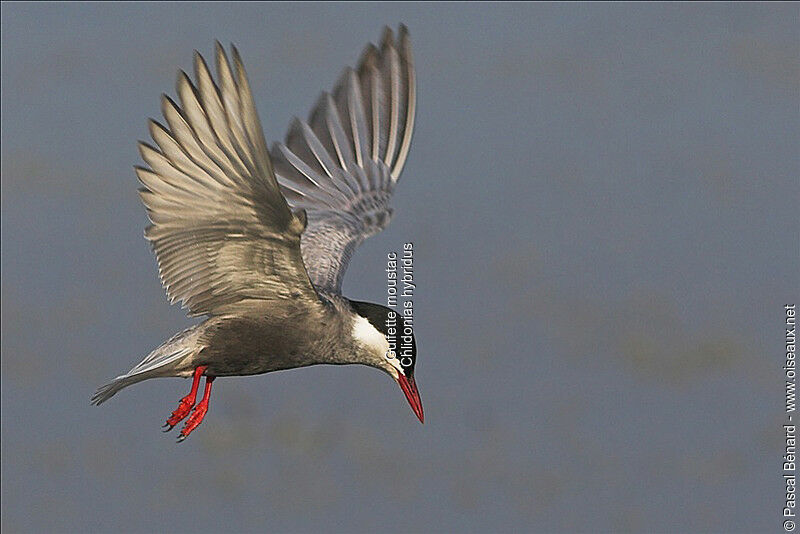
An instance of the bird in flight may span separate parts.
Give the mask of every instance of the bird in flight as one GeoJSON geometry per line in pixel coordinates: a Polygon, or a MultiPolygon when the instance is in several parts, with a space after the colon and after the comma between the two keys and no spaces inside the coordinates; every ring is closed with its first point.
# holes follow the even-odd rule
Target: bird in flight
{"type": "Polygon", "coordinates": [[[386,27],[379,46],[367,45],[356,68],[346,68],[331,93],[323,92],[306,120],[294,119],[283,142],[267,146],[240,55],[232,46],[231,61],[220,43],[215,43],[216,80],[199,52],[194,55],[194,82],[182,71],[177,78],[177,101],[163,94],[161,107],[166,124],[151,120],[148,124],[154,145],[140,141],[139,148],[147,167],[137,167],[141,198],[151,222],[145,233],[157,257],[160,278],[171,303],[180,300],[190,316],[206,316],[204,321],[173,336],[125,374],[98,389],[91,402],[99,405],[130,384],[157,377],[192,377],[191,389],[165,423],[166,432],[186,418],[177,441],[185,439],[202,421],[208,409],[212,385],[217,377],[251,375],[318,364],[363,364],[385,371],[398,383],[419,420],[425,421],[414,374],[416,359],[415,340],[402,359],[394,348],[404,327],[403,315],[379,304],[349,300],[341,294],[342,281],[353,252],[363,240],[385,228],[393,214],[389,202],[406,161],[413,131],[416,99],[415,73],[408,31],[402,24],[396,34],[386,27]],[[202,400],[196,400],[202,376],[205,380],[202,400]]]}

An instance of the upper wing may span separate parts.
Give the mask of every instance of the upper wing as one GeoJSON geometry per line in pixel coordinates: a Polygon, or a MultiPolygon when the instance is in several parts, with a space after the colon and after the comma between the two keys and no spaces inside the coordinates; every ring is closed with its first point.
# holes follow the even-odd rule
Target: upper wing
{"type": "Polygon", "coordinates": [[[308,215],[308,226],[301,240],[302,255],[310,278],[317,290],[340,294],[343,277],[353,251],[365,239],[383,229],[392,217],[389,201],[406,160],[412,136],[416,98],[414,66],[407,28],[401,24],[396,41],[392,31],[385,27],[380,49],[371,44],[366,47],[356,70],[346,68],[332,94],[323,93],[306,122],[295,119],[289,128],[285,144],[275,144],[271,151],[279,184],[289,204],[295,209],[305,209],[308,215]]]}
{"type": "Polygon", "coordinates": [[[193,315],[216,315],[246,310],[270,301],[302,296],[317,299],[303,265],[300,250],[300,236],[306,223],[304,214],[290,211],[277,183],[248,82],[238,52],[233,48],[233,70],[222,47],[217,42],[216,57],[219,86],[215,83],[203,58],[195,52],[196,87],[182,71],[176,83],[180,106],[164,94],[162,108],[167,127],[150,120],[150,132],[158,148],[140,142],[141,155],[150,168],[136,168],[138,176],[144,188],[139,191],[152,223],[144,233],[155,249],[161,279],[171,303],[180,298],[193,315]]]}

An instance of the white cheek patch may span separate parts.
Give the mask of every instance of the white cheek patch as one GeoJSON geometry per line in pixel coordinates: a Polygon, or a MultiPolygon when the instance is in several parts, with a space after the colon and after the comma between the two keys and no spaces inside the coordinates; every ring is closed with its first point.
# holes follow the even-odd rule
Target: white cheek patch
{"type": "MultiPolygon", "coordinates": [[[[400,374],[404,374],[403,369],[396,355],[389,354],[389,344],[385,336],[372,325],[368,320],[361,316],[357,316],[354,322],[352,333],[353,338],[360,344],[365,347],[376,356],[384,360],[391,366],[391,370],[395,370],[400,374]]],[[[395,373],[390,373],[396,378],[395,373]]]]}
{"type": "Polygon", "coordinates": [[[361,316],[357,316],[353,326],[352,335],[356,341],[366,347],[372,352],[385,354],[390,349],[387,341],[383,334],[376,329],[368,320],[361,316]]]}

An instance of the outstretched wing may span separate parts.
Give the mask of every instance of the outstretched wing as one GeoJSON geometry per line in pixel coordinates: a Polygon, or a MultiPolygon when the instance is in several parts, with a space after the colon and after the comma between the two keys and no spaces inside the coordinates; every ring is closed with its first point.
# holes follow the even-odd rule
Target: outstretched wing
{"type": "Polygon", "coordinates": [[[380,49],[371,44],[366,47],[356,69],[346,68],[332,93],[323,93],[306,122],[296,119],[291,124],[284,144],[275,144],[271,151],[279,184],[289,204],[296,209],[306,209],[309,225],[301,239],[302,254],[307,271],[315,287],[322,292],[340,294],[343,277],[353,252],[363,240],[383,229],[389,222],[392,214],[389,202],[406,160],[412,136],[416,97],[414,66],[407,28],[401,25],[396,40],[390,28],[384,28],[380,49]]]}
{"type": "Polygon", "coordinates": [[[150,131],[157,148],[140,142],[141,155],[150,168],[136,168],[143,187],[139,192],[152,223],[144,233],[155,249],[161,279],[171,303],[180,299],[193,315],[214,315],[243,311],[285,298],[318,299],[303,266],[299,239],[305,224],[305,214],[291,212],[278,186],[243,65],[237,51],[233,49],[233,68],[221,46],[216,43],[217,84],[213,79],[203,58],[195,52],[196,86],[183,71],[176,82],[180,105],[164,94],[161,105],[166,125],[150,120],[150,131]]]}

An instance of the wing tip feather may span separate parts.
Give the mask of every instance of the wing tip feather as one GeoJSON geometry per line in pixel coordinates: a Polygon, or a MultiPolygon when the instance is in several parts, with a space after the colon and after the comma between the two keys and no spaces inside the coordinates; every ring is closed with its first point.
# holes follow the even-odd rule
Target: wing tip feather
{"type": "Polygon", "coordinates": [[[392,29],[387,25],[385,25],[382,30],[381,39],[380,38],[381,47],[381,51],[385,50],[385,48],[390,46],[394,46],[394,33],[392,29]]]}

